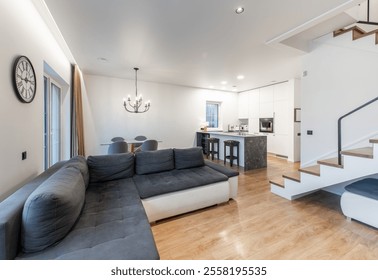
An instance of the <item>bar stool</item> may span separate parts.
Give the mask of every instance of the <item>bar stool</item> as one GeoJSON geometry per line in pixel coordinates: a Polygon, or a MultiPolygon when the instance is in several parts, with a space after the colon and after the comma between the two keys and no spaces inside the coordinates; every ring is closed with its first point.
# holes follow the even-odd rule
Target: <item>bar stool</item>
{"type": "Polygon", "coordinates": [[[233,166],[233,160],[236,159],[237,161],[237,165],[239,165],[239,143],[241,142],[234,140],[225,140],[224,143],[224,164],[226,164],[226,159],[229,159],[230,161],[230,166],[233,166]],[[238,148],[237,149],[237,154],[235,157],[234,152],[234,147],[238,148]],[[229,147],[229,155],[226,154],[226,148],[229,147]]]}
{"type": "Polygon", "coordinates": [[[214,160],[214,156],[216,153],[218,160],[219,158],[219,138],[214,138],[212,137],[207,139],[208,143],[207,156],[208,159],[210,154],[211,154],[211,159],[214,160]],[[216,145],[216,150],[215,147],[215,143],[216,145]]]}

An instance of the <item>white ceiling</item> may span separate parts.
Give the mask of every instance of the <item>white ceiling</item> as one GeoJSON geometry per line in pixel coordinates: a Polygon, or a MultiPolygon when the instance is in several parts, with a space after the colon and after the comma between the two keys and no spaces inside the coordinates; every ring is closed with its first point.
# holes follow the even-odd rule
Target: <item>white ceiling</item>
{"type": "Polygon", "coordinates": [[[266,44],[283,34],[289,34],[278,41],[287,40],[300,33],[313,26],[327,20],[360,1],[342,0],[209,0],[44,0],[47,5],[75,59],[84,73],[124,78],[134,79],[134,67],[139,67],[138,78],[140,80],[196,87],[207,88],[211,85],[216,89],[231,90],[233,86],[237,86],[237,92],[301,76],[301,57],[304,53],[295,48],[285,47],[279,44],[266,44]],[[245,12],[237,16],[234,10],[239,6],[244,6],[245,12]],[[245,75],[245,80],[237,80],[236,75],[245,75]],[[220,81],[228,81],[224,89],[220,81]],[[106,63],[98,58],[106,58],[106,63]]]}

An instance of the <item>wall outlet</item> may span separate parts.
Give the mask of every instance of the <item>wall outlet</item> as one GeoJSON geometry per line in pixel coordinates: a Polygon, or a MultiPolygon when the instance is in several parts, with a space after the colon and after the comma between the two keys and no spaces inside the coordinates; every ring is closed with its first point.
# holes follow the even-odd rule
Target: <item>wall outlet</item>
{"type": "Polygon", "coordinates": [[[307,130],[307,135],[313,135],[313,131],[311,130],[307,130]]]}
{"type": "Polygon", "coordinates": [[[27,158],[27,152],[25,151],[23,152],[22,153],[22,160],[28,159],[27,158]]]}

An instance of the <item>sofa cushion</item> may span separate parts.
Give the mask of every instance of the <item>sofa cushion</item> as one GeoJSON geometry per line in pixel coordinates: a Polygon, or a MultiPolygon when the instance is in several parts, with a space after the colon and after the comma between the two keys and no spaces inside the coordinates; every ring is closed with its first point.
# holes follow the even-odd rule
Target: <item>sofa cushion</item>
{"type": "Polygon", "coordinates": [[[86,159],[82,156],[75,156],[67,161],[65,165],[65,167],[73,167],[78,169],[81,173],[83,177],[84,181],[86,187],[88,187],[89,181],[89,171],[86,159]]]}
{"type": "Polygon", "coordinates": [[[143,175],[135,175],[133,179],[138,190],[139,194],[142,199],[163,194],[182,190],[228,180],[228,177],[223,174],[218,172],[211,168],[206,166],[187,169],[176,169],[169,171],[158,173],[143,175]]]}
{"type": "Polygon", "coordinates": [[[233,177],[238,176],[239,174],[239,172],[227,167],[223,165],[218,164],[208,160],[206,160],[205,163],[205,165],[219,172],[220,172],[230,178],[233,177]]]}
{"type": "Polygon", "coordinates": [[[24,205],[27,199],[34,190],[63,166],[66,163],[62,161],[55,164],[27,183],[5,199],[0,204],[0,260],[9,259],[15,259],[20,247],[19,245],[21,233],[22,216],[24,205]]]}
{"type": "Polygon", "coordinates": [[[378,200],[378,179],[371,178],[367,178],[355,182],[345,186],[345,190],[349,191],[349,192],[353,193],[373,199],[378,200]]]}
{"type": "Polygon", "coordinates": [[[134,176],[134,155],[131,153],[122,153],[120,154],[116,154],[96,156],[89,156],[87,160],[90,176],[90,183],[103,182],[120,179],[128,178],[134,176]]]}
{"type": "Polygon", "coordinates": [[[85,198],[85,185],[83,177],[78,169],[71,167],[63,167],[39,186],[28,198],[25,203],[22,215],[21,244],[23,251],[27,253],[36,252],[44,249],[62,239],[69,231],[75,223],[83,207],[85,198]]]}
{"type": "Polygon", "coordinates": [[[131,260],[160,259],[152,233],[151,228],[132,178],[123,179],[99,183],[91,183],[86,191],[85,204],[81,214],[77,222],[67,236],[58,243],[39,252],[31,254],[20,253],[17,258],[25,260],[32,259],[61,259],[76,260],[80,259],[131,260]]]}
{"type": "Polygon", "coordinates": [[[204,166],[205,162],[204,161],[203,155],[202,148],[198,147],[192,147],[194,148],[180,149],[174,149],[175,163],[175,168],[178,169],[183,169],[197,167],[204,166]]]}
{"type": "Polygon", "coordinates": [[[164,150],[150,151],[145,151],[139,152],[135,154],[136,170],[136,174],[142,175],[145,174],[149,174],[166,171],[174,169],[174,158],[173,149],[162,149],[164,150]]]}

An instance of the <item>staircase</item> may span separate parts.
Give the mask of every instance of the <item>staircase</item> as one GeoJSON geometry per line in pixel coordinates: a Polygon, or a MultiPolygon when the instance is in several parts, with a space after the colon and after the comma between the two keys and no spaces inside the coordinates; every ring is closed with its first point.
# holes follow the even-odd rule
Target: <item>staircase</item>
{"type": "MultiPolygon", "coordinates": [[[[287,199],[292,200],[306,195],[315,191],[337,185],[342,187],[365,176],[371,176],[378,173],[378,139],[369,139],[369,146],[356,149],[346,150],[342,150],[341,145],[341,120],[346,117],[367,106],[374,102],[378,101],[377,97],[339,118],[338,123],[339,128],[338,153],[339,157],[318,160],[316,165],[301,168],[297,171],[284,174],[281,177],[270,180],[271,188],[271,192],[287,199]]],[[[378,29],[367,32],[357,26],[353,26],[348,28],[339,29],[333,32],[333,37],[342,36],[347,36],[350,32],[352,35],[352,40],[366,38],[362,44],[378,45],[378,29]],[[374,35],[374,44],[370,40],[374,35]]]]}
{"type": "Polygon", "coordinates": [[[348,28],[339,29],[333,32],[333,36],[336,37],[342,35],[346,33],[351,32],[352,36],[352,40],[356,40],[359,39],[372,35],[374,35],[375,39],[375,43],[377,46],[378,42],[378,29],[373,30],[368,32],[357,26],[353,26],[348,28]]]}
{"type": "Polygon", "coordinates": [[[284,174],[281,177],[270,180],[271,188],[271,192],[290,200],[298,198],[313,192],[336,184],[345,183],[345,185],[349,182],[365,176],[373,175],[378,173],[378,139],[370,139],[369,143],[372,146],[355,149],[342,151],[342,165],[338,164],[338,157],[330,158],[317,161],[317,164],[312,166],[301,168],[297,171],[284,174]]]}

